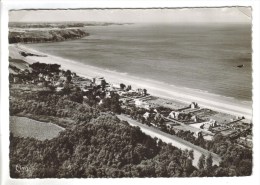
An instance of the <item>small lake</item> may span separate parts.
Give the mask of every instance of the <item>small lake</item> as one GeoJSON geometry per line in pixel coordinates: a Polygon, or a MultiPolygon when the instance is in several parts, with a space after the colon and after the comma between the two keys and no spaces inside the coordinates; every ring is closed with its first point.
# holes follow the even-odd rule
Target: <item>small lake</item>
{"type": "Polygon", "coordinates": [[[26,137],[34,138],[42,141],[46,139],[51,139],[58,136],[60,132],[64,130],[65,129],[55,124],[51,123],[42,122],[34,120],[24,117],[10,116],[10,130],[14,135],[15,136],[27,138],[26,137]]]}

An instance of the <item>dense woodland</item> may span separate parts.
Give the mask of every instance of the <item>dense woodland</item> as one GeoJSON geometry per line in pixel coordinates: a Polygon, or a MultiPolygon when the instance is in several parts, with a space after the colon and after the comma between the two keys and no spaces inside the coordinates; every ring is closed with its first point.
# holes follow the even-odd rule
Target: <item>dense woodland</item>
{"type": "MultiPolygon", "coordinates": [[[[51,121],[54,123],[66,128],[58,137],[50,140],[41,141],[31,138],[22,138],[16,137],[10,134],[10,173],[12,178],[31,178],[64,177],[68,178],[79,177],[172,177],[221,176],[246,176],[252,174],[252,151],[235,145],[232,140],[227,139],[220,135],[216,135],[212,142],[206,141],[202,138],[194,139],[191,133],[185,132],[178,133],[178,137],[189,139],[199,143],[203,147],[218,154],[222,157],[222,161],[219,166],[213,165],[211,156],[204,156],[202,155],[197,166],[192,166],[193,155],[192,151],[183,151],[161,141],[150,137],[141,132],[140,128],[130,126],[127,122],[121,121],[113,114],[121,114],[121,109],[119,103],[119,96],[113,93],[110,98],[104,99],[103,105],[97,105],[93,94],[88,96],[88,101],[84,101],[82,92],[77,88],[73,90],[67,89],[61,92],[56,92],[50,87],[39,88],[34,85],[28,84],[10,85],[10,115],[24,116],[39,120],[51,121]]],[[[39,73],[34,68],[35,76],[39,73]]]]}

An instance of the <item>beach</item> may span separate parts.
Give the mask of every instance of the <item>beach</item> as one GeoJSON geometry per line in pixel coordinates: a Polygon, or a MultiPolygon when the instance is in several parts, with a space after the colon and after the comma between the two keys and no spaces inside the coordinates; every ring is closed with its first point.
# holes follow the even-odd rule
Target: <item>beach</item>
{"type": "Polygon", "coordinates": [[[232,98],[226,97],[197,90],[173,85],[153,80],[136,77],[128,74],[118,72],[95,67],[74,61],[51,55],[38,51],[25,45],[19,44],[11,44],[9,47],[9,54],[11,58],[21,59],[31,64],[35,62],[50,63],[54,64],[55,63],[61,65],[62,68],[66,70],[68,69],[76,73],[81,76],[89,78],[100,76],[104,77],[108,83],[123,83],[127,85],[130,85],[134,88],[143,88],[147,89],[149,94],[160,97],[168,99],[173,99],[187,103],[196,102],[198,103],[200,107],[205,107],[214,110],[238,116],[243,116],[248,119],[252,120],[252,103],[249,101],[243,101],[232,98]],[[44,55],[42,56],[30,56],[24,57],[20,55],[21,50],[22,51],[39,55],[44,55]]]}

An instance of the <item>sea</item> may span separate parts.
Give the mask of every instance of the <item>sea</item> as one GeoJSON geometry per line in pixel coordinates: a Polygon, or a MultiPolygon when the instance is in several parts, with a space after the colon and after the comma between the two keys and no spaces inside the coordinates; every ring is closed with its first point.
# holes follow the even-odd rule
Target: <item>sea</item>
{"type": "Polygon", "coordinates": [[[103,26],[93,26],[85,27],[90,35],[81,39],[61,42],[45,43],[27,44],[31,47],[42,52],[83,63],[89,65],[133,76],[140,77],[140,80],[147,79],[182,87],[194,89],[214,94],[237,99],[243,101],[252,101],[252,67],[251,24],[230,24],[225,23],[211,24],[206,23],[200,24],[143,24],[138,24],[117,25],[103,26]],[[236,66],[244,65],[240,68],[236,66]]]}

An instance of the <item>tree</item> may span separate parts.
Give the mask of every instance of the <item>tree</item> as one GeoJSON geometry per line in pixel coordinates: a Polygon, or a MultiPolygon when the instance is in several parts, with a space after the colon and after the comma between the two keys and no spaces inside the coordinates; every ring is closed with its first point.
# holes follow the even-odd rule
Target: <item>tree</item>
{"type": "Polygon", "coordinates": [[[143,90],[144,95],[147,95],[147,91],[148,90],[144,89],[143,90]]]}
{"type": "Polygon", "coordinates": [[[71,82],[72,78],[69,74],[66,78],[66,80],[69,84],[71,82]]]}
{"type": "Polygon", "coordinates": [[[205,165],[205,156],[203,153],[199,159],[198,164],[199,165],[197,165],[199,169],[204,169],[205,165]]]}
{"type": "Polygon", "coordinates": [[[71,72],[72,71],[68,70],[65,72],[65,76],[71,76],[71,72]]]}
{"type": "Polygon", "coordinates": [[[132,89],[131,85],[128,85],[126,89],[126,91],[128,91],[132,89]]]}
{"type": "Polygon", "coordinates": [[[207,170],[211,170],[212,168],[213,161],[211,152],[207,157],[206,160],[206,168],[207,170]]]}
{"type": "Polygon", "coordinates": [[[121,82],[120,87],[122,90],[125,89],[126,85],[122,83],[121,82]]]}
{"type": "Polygon", "coordinates": [[[194,150],[190,150],[189,152],[189,156],[193,161],[194,157],[194,150]]]}

